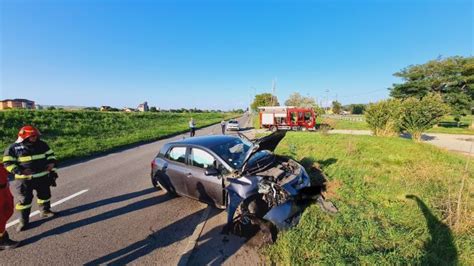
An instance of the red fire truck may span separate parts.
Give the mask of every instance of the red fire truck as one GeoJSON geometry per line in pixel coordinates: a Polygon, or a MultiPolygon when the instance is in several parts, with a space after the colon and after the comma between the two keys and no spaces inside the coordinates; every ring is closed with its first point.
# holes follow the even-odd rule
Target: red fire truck
{"type": "Polygon", "coordinates": [[[260,127],[270,129],[271,131],[280,130],[315,130],[316,122],[316,116],[313,108],[309,108],[289,106],[269,106],[267,107],[258,107],[260,114],[260,127]]]}

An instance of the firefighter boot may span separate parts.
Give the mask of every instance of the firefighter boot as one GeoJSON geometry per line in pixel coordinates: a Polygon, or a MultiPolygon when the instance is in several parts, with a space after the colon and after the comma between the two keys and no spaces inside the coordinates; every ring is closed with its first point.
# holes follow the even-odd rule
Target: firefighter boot
{"type": "Polygon", "coordinates": [[[19,232],[27,230],[29,225],[29,220],[30,210],[29,208],[27,209],[21,210],[21,215],[19,223],[16,228],[16,231],[19,232]]]}
{"type": "Polygon", "coordinates": [[[40,217],[43,218],[48,218],[53,217],[57,214],[56,213],[51,211],[50,208],[50,202],[46,202],[42,204],[40,204],[40,209],[41,209],[40,213],[40,217]]]}
{"type": "Polygon", "coordinates": [[[11,240],[9,237],[8,233],[5,231],[1,237],[0,235],[0,250],[14,249],[15,248],[19,245],[19,242],[11,240]]]}

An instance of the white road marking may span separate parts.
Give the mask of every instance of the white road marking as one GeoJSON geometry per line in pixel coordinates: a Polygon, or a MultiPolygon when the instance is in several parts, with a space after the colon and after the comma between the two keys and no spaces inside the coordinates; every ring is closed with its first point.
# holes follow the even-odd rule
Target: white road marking
{"type": "MultiPolygon", "coordinates": [[[[67,197],[56,202],[51,204],[51,207],[53,207],[63,203],[86,192],[90,189],[84,189],[86,190],[82,190],[74,194],[67,197]]],[[[18,222],[19,224],[19,219],[17,219],[11,222],[6,225],[6,228],[8,228],[17,224],[18,222]]],[[[39,214],[41,212],[37,210],[37,211],[32,212],[29,217],[32,217],[39,214]]]]}

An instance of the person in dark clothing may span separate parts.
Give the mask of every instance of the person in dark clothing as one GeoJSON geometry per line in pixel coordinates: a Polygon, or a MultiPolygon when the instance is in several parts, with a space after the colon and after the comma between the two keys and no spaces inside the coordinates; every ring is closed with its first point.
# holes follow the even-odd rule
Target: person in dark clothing
{"type": "Polygon", "coordinates": [[[29,217],[31,209],[33,197],[33,191],[36,191],[37,201],[40,208],[40,217],[45,218],[53,217],[55,213],[51,211],[51,203],[50,205],[51,193],[50,186],[55,184],[55,179],[57,175],[54,168],[57,162],[54,153],[47,144],[40,139],[40,132],[35,128],[31,126],[24,126],[19,132],[17,141],[5,150],[3,161],[6,170],[14,176],[15,182],[15,189],[18,195],[17,203],[15,209],[21,213],[20,221],[16,229],[20,231],[26,230],[29,224],[29,217]]]}

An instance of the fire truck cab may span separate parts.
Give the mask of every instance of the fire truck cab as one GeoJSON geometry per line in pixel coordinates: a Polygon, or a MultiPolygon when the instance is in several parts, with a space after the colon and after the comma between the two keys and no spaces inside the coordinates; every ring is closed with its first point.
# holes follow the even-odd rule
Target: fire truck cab
{"type": "Polygon", "coordinates": [[[309,108],[289,106],[270,106],[266,107],[258,107],[259,111],[260,121],[260,128],[267,128],[272,131],[279,130],[297,130],[295,131],[304,130],[315,130],[316,122],[316,116],[314,112],[313,108],[309,108]]]}

